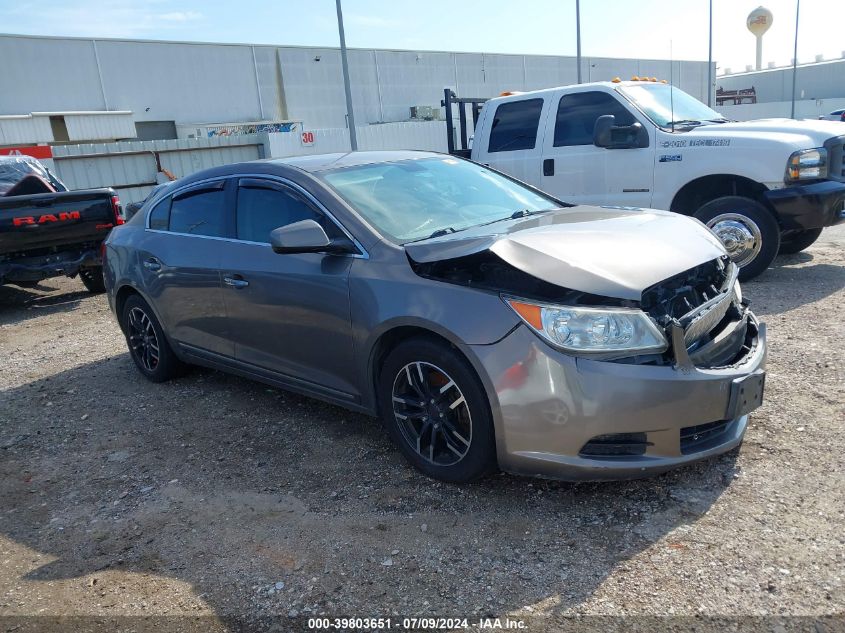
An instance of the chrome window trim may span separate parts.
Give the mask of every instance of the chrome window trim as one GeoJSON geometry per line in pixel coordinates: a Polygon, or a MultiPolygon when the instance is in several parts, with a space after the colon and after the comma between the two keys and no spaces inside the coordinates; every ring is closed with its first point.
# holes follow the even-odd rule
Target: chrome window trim
{"type": "MultiPolygon", "coordinates": [[[[329,210],[312,194],[300,185],[283,177],[271,174],[247,173],[240,173],[223,176],[217,176],[187,184],[166,195],[171,198],[191,189],[200,188],[205,184],[232,179],[251,178],[274,181],[290,188],[304,197],[339,228],[352,242],[360,253],[345,255],[352,258],[369,259],[369,253],[363,246],[329,210]]],[[[209,236],[196,234],[176,232],[149,228],[151,211],[165,196],[160,200],[147,211],[144,225],[145,231],[156,233],[184,236],[253,245],[270,247],[269,243],[226,237],[209,236]]]]}

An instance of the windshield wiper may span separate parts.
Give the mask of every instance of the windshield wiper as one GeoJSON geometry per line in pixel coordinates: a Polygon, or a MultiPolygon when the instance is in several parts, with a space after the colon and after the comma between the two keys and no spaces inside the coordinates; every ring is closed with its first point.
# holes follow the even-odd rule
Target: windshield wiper
{"type": "Polygon", "coordinates": [[[429,239],[446,235],[457,232],[457,229],[450,227],[446,227],[444,228],[438,229],[435,231],[425,239],[429,239]]]}
{"type": "Polygon", "coordinates": [[[703,124],[698,120],[683,119],[679,120],[671,121],[666,124],[667,127],[678,126],[695,126],[703,124]]]}
{"type": "Polygon", "coordinates": [[[720,123],[726,123],[732,121],[726,118],[719,118],[717,119],[708,119],[707,122],[720,123]]]}

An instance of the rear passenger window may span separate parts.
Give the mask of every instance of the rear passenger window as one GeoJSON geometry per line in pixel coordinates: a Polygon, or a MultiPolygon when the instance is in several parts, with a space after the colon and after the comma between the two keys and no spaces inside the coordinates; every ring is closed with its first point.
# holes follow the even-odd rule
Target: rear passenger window
{"type": "Polygon", "coordinates": [[[543,103],[543,99],[529,99],[531,100],[513,101],[499,105],[496,110],[491,128],[488,152],[494,152],[533,149],[536,143],[537,134],[543,103]]]}
{"type": "Polygon", "coordinates": [[[149,228],[157,230],[168,230],[169,223],[170,203],[170,197],[168,196],[161,201],[154,207],[150,213],[149,222],[149,228]]]}
{"type": "Polygon", "coordinates": [[[172,201],[170,211],[169,230],[173,232],[218,237],[226,236],[225,193],[221,182],[220,186],[195,190],[176,196],[172,201]]]}
{"type": "Polygon", "coordinates": [[[631,125],[636,121],[629,111],[611,95],[603,92],[582,92],[563,96],[559,103],[556,119],[554,138],[554,147],[566,146],[587,145],[593,145],[593,133],[597,117],[604,115],[614,115],[616,119],[615,125],[631,125]]]}
{"type": "Polygon", "coordinates": [[[256,183],[252,185],[241,185],[238,191],[237,210],[237,237],[242,240],[265,243],[270,243],[270,232],[274,229],[307,219],[315,220],[321,224],[330,238],[339,236],[339,229],[296,193],[285,188],[256,183]]]}

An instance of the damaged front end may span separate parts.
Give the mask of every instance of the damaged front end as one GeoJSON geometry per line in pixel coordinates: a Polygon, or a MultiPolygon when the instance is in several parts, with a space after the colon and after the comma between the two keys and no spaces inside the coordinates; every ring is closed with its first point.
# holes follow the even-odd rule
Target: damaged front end
{"type": "Polygon", "coordinates": [[[700,368],[719,368],[739,365],[750,356],[757,343],[761,327],[743,299],[737,278],[740,269],[726,257],[722,257],[704,263],[650,287],[643,292],[641,306],[663,329],[670,342],[669,350],[654,364],[672,364],[681,369],[700,368]]]}
{"type": "Polygon", "coordinates": [[[422,277],[500,294],[513,308],[511,297],[517,297],[536,304],[604,309],[608,308],[644,312],[664,335],[668,344],[664,350],[629,353],[589,354],[593,358],[628,364],[663,366],[673,366],[679,369],[728,367],[739,365],[750,356],[758,341],[760,326],[744,301],[737,280],[738,268],[725,256],[712,259],[651,286],[643,291],[640,301],[598,295],[557,285],[538,278],[512,265],[489,249],[463,256],[421,263],[410,260],[413,270],[422,277]]]}

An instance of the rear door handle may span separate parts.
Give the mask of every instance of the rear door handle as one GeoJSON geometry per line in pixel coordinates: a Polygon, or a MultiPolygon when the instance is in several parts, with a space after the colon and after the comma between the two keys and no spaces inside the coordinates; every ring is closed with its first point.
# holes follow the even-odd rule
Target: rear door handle
{"type": "Polygon", "coordinates": [[[543,176],[553,176],[555,171],[554,159],[548,158],[543,161],[543,176]]]}
{"type": "Polygon", "coordinates": [[[157,272],[161,270],[162,266],[160,261],[153,257],[147,259],[143,264],[145,268],[153,272],[157,272]]]}
{"type": "Polygon", "coordinates": [[[236,289],[240,289],[245,288],[249,286],[249,282],[244,279],[239,275],[234,275],[232,276],[226,276],[222,279],[226,285],[236,289]]]}

